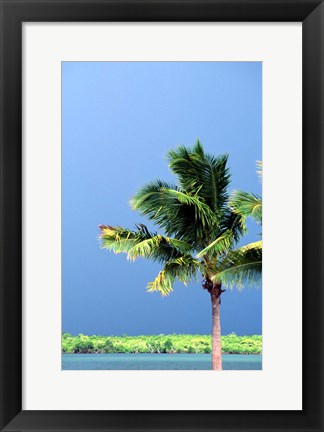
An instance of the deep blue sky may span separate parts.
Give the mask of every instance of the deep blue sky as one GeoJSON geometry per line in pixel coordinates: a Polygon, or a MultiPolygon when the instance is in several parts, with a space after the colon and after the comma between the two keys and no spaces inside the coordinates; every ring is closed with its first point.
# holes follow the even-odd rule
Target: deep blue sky
{"type": "MultiPolygon", "coordinates": [[[[229,163],[232,173],[232,189],[236,188],[261,194],[261,187],[256,174],[256,160],[262,160],[262,63],[255,62],[63,62],[62,67],[62,173],[63,207],[62,214],[63,234],[62,267],[63,273],[62,294],[63,318],[62,329],[73,334],[111,334],[210,333],[211,313],[210,297],[201,287],[200,282],[187,285],[176,284],[174,292],[164,299],[157,293],[147,293],[145,289],[147,282],[152,281],[160,269],[160,265],[140,259],[131,264],[123,254],[117,255],[99,248],[98,224],[120,225],[132,228],[134,223],[147,222],[138,213],[131,211],[127,201],[140,186],[156,178],[175,181],[168,169],[165,157],[166,151],[180,144],[193,145],[198,137],[208,153],[216,154],[229,153],[229,163]]],[[[240,334],[262,334],[261,310],[262,289],[247,288],[241,292],[227,291],[222,295],[222,334],[233,332],[240,334]]],[[[249,235],[244,238],[243,243],[259,239],[260,228],[251,222],[249,235]]]]}

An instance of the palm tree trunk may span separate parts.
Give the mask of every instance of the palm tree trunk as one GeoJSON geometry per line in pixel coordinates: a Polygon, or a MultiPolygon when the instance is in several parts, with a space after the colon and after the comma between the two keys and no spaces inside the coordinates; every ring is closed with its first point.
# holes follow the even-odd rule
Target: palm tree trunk
{"type": "Polygon", "coordinates": [[[220,314],[220,303],[221,287],[216,286],[210,293],[211,294],[212,310],[212,370],[222,370],[221,342],[221,337],[220,314]]]}

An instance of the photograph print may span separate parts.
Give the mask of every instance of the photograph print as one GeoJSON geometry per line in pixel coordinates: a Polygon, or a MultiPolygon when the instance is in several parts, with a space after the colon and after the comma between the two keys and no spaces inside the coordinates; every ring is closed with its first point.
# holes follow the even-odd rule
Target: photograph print
{"type": "Polygon", "coordinates": [[[262,370],[262,62],[66,62],[62,65],[62,370],[262,370]]]}

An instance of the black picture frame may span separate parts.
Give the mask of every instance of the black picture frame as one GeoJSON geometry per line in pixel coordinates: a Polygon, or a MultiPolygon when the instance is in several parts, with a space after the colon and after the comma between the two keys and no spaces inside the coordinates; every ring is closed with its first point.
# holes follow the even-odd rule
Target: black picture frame
{"type": "MultiPolygon", "coordinates": [[[[0,349],[0,431],[164,431],[290,431],[323,431],[324,383],[324,371],[323,340],[324,336],[323,247],[323,181],[324,171],[323,146],[324,128],[323,119],[324,97],[324,10],[323,0],[91,0],[0,0],[1,8],[1,224],[0,273],[1,280],[0,349]],[[302,22],[303,29],[303,232],[303,411],[101,411],[22,411],[22,188],[22,22],[72,22],[125,21],[191,21],[302,22]]],[[[290,210],[287,205],[287,230],[290,210]]]]}

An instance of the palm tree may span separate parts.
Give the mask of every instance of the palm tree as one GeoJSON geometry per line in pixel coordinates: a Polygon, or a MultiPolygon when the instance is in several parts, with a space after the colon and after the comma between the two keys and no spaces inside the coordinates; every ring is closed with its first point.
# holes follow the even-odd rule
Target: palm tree
{"type": "Polygon", "coordinates": [[[234,250],[235,245],[246,230],[244,217],[232,210],[229,204],[229,194],[228,190],[231,178],[227,165],[228,155],[223,155],[216,157],[207,154],[198,140],[192,148],[181,146],[168,152],[168,159],[171,172],[177,176],[178,185],[174,185],[158,180],[143,186],[130,201],[132,209],[137,210],[163,230],[164,234],[149,231],[145,225],[139,224],[132,230],[118,226],[100,225],[102,247],[117,253],[126,253],[129,260],[134,260],[141,257],[160,262],[163,266],[154,281],[147,284],[148,292],[158,291],[163,296],[169,295],[176,280],[186,284],[201,274],[203,278],[202,287],[210,294],[212,306],[212,369],[222,370],[220,312],[221,296],[224,291],[223,287],[230,287],[254,280],[260,276],[260,263],[263,249],[258,242],[234,250]]]}

